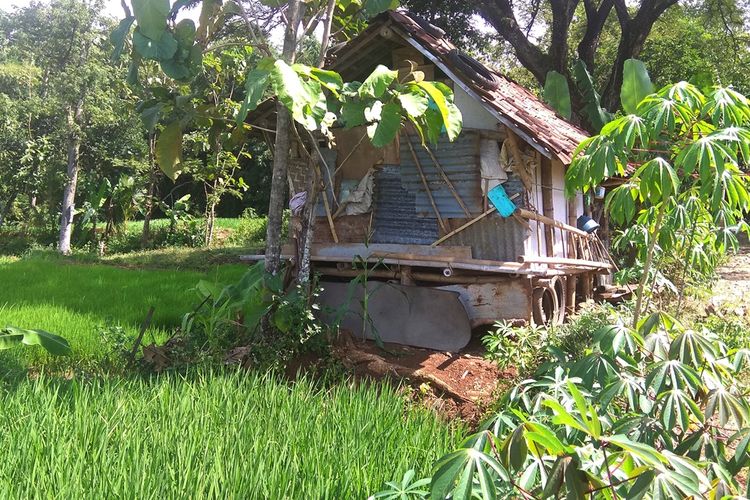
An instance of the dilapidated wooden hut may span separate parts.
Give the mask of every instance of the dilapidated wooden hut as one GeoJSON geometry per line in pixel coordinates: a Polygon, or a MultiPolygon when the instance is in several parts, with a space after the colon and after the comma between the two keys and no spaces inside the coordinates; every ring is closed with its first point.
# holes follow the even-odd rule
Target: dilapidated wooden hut
{"type": "MultiPolygon", "coordinates": [[[[557,114],[526,89],[461,52],[437,28],[404,11],[390,11],[376,18],[365,32],[333,52],[329,66],[349,81],[362,80],[380,64],[407,71],[416,67],[428,80],[442,81],[454,90],[454,101],[463,114],[464,130],[452,144],[445,136],[437,144],[424,146],[408,126],[391,145],[378,150],[369,143],[364,128],[334,129],[335,144],[322,152],[326,159],[322,179],[330,179],[318,202],[311,260],[327,286],[322,299],[334,304],[345,299],[344,282],[366,272],[369,291],[375,282],[398,283],[399,292],[380,302],[373,300],[367,314],[375,319],[362,322],[360,304],[350,323],[351,328],[375,329],[381,315],[390,317],[379,322],[377,334],[385,339],[429,347],[452,348],[468,340],[466,334],[456,335],[452,319],[464,310],[466,329],[503,320],[543,323],[562,321],[581,299],[591,297],[595,276],[611,271],[609,254],[595,235],[578,228],[577,222],[584,213],[583,197],[567,199],[564,194],[564,172],[586,133],[557,114]],[[498,186],[515,207],[512,214],[499,215],[489,194],[498,186]],[[447,306],[435,297],[444,292],[455,298],[461,310],[447,306]],[[427,331],[448,324],[445,343],[427,331]],[[427,307],[427,322],[424,314],[409,318],[421,306],[427,307]],[[409,328],[409,333],[390,331],[409,328]]],[[[304,191],[308,183],[309,168],[301,153],[290,167],[289,180],[292,193],[304,191]]]]}

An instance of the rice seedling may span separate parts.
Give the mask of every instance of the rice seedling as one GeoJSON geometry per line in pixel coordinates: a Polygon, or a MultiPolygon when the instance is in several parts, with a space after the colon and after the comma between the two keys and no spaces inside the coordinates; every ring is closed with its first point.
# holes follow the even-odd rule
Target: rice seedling
{"type": "Polygon", "coordinates": [[[73,498],[363,498],[380,487],[391,470],[404,470],[430,463],[456,443],[462,429],[449,427],[425,409],[411,407],[390,387],[343,383],[327,387],[304,379],[288,385],[271,376],[240,372],[199,372],[188,375],[169,374],[149,380],[132,378],[85,381],[64,381],[42,378],[0,391],[0,447],[6,451],[0,474],[0,498],[40,497],[73,498]]]}
{"type": "Polygon", "coordinates": [[[105,354],[108,348],[102,341],[100,332],[107,323],[121,325],[133,340],[150,306],[156,307],[151,328],[146,335],[146,340],[164,340],[169,330],[179,325],[182,315],[193,308],[197,299],[193,289],[199,280],[220,281],[232,281],[244,272],[245,266],[220,266],[206,273],[174,269],[168,270],[153,270],[123,269],[110,266],[72,264],[52,257],[0,261],[0,273],[3,285],[0,289],[0,324],[47,330],[65,337],[70,343],[73,350],[73,358],[54,358],[39,349],[14,350],[0,353],[0,371],[4,365],[43,366],[57,369],[69,366],[90,365],[105,354]]]}

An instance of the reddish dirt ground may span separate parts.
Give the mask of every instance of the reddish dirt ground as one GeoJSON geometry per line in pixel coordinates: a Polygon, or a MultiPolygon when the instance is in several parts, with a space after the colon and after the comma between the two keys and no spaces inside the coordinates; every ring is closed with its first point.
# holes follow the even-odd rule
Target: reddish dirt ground
{"type": "Polygon", "coordinates": [[[478,423],[488,406],[492,403],[504,381],[510,381],[516,376],[514,371],[502,371],[492,362],[483,358],[484,350],[477,337],[460,353],[448,353],[394,344],[386,344],[384,349],[379,348],[374,342],[355,339],[345,334],[334,350],[336,357],[348,368],[357,375],[376,378],[391,378],[395,380],[406,380],[415,390],[411,392],[415,398],[449,418],[461,418],[471,424],[478,423]]]}

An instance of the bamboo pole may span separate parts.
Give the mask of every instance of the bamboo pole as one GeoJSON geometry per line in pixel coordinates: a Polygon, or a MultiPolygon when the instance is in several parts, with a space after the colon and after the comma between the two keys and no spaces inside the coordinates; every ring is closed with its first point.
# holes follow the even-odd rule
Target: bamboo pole
{"type": "Polygon", "coordinates": [[[548,218],[543,215],[525,209],[519,208],[515,211],[522,217],[528,219],[533,220],[559,228],[589,239],[591,235],[577,228],[556,220],[548,218]]]}
{"type": "Polygon", "coordinates": [[[432,248],[440,244],[484,218],[488,215],[497,210],[494,206],[493,207],[484,212],[480,215],[456,229],[445,235],[431,244],[432,248]]]}
{"type": "Polygon", "coordinates": [[[447,231],[448,230],[441,216],[430,189],[426,178],[424,174],[419,160],[412,144],[407,135],[407,143],[412,156],[429,200],[432,206],[434,212],[443,231],[447,231]]]}
{"type": "MultiPolygon", "coordinates": [[[[468,219],[472,214],[463,201],[452,182],[447,175],[436,157],[428,145],[425,144],[424,146],[439,173],[443,179],[459,205],[464,212],[468,219]]],[[[405,130],[403,135],[405,135],[411,149],[411,140],[409,135],[405,130]]]]}
{"type": "MultiPolygon", "coordinates": [[[[339,239],[336,231],[335,226],[331,212],[327,194],[327,190],[324,183],[324,187],[321,193],[328,223],[333,239],[335,243],[339,243],[339,239]]],[[[323,179],[319,167],[316,162],[315,167],[316,174],[319,179],[323,179]]],[[[314,206],[312,210],[315,210],[314,206]]]]}
{"type": "Polygon", "coordinates": [[[552,257],[551,257],[519,256],[518,261],[523,264],[537,264],[560,265],[566,265],[580,267],[599,269],[611,269],[612,267],[611,263],[597,261],[552,257]]]}

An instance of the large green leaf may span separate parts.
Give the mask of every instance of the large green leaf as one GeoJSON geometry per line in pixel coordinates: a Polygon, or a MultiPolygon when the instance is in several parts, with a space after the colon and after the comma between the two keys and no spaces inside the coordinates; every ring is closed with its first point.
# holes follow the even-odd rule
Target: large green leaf
{"type": "Polygon", "coordinates": [[[399,7],[399,0],[364,0],[363,5],[363,12],[366,18],[370,18],[387,10],[391,9],[395,9],[399,7]]]}
{"type": "Polygon", "coordinates": [[[444,127],[450,141],[454,141],[462,129],[462,120],[461,113],[452,101],[452,95],[447,87],[438,83],[434,83],[423,81],[415,84],[420,88],[428,95],[437,108],[439,115],[429,113],[429,107],[424,116],[426,119],[424,123],[427,129],[426,132],[432,143],[436,141],[444,127]],[[442,118],[442,124],[433,119],[437,117],[442,118]]]}
{"type": "Polygon", "coordinates": [[[134,15],[121,20],[117,27],[112,32],[109,37],[113,47],[112,60],[118,61],[124,48],[126,38],[135,19],[134,15]]]}
{"type": "Polygon", "coordinates": [[[698,406],[695,402],[685,391],[678,389],[673,389],[660,393],[657,400],[661,413],[661,420],[667,430],[673,430],[677,423],[684,433],[690,428],[691,416],[699,423],[704,422],[704,417],[698,406]]]}
{"type": "Polygon", "coordinates": [[[9,326],[4,329],[0,329],[0,350],[14,347],[20,344],[31,345],[38,345],[42,347],[51,354],[56,355],[68,355],[72,352],[70,346],[67,340],[57,335],[41,330],[28,330],[9,326]]]}
{"type": "Polygon", "coordinates": [[[401,108],[398,104],[392,103],[388,103],[383,106],[380,115],[380,119],[375,123],[368,126],[367,131],[373,145],[379,148],[383,147],[391,143],[397,136],[401,127],[401,108]]]}
{"type": "Polygon", "coordinates": [[[714,414],[718,414],[720,426],[725,426],[733,418],[737,426],[741,426],[748,420],[748,405],[746,401],[732,394],[722,386],[713,390],[709,393],[705,411],[706,413],[706,418],[711,418],[714,414]]]}
{"type": "Polygon", "coordinates": [[[133,38],[134,47],[143,58],[159,61],[163,61],[172,59],[177,51],[178,45],[177,41],[171,33],[163,31],[158,39],[154,40],[145,36],[141,33],[140,28],[137,28],[134,33],[133,38]]]}
{"type": "Polygon", "coordinates": [[[174,36],[181,47],[190,48],[195,41],[196,35],[196,27],[194,22],[189,19],[182,19],[175,27],[174,32],[174,36]]]}
{"type": "Polygon", "coordinates": [[[629,114],[635,114],[639,105],[644,98],[654,92],[654,88],[644,63],[635,59],[629,59],[625,61],[623,69],[623,81],[621,89],[621,100],[624,111],[629,114]]]}
{"type": "Polygon", "coordinates": [[[593,80],[584,62],[579,59],[574,66],[574,76],[576,84],[583,98],[584,106],[582,111],[595,131],[600,131],[602,127],[613,119],[613,114],[609,112],[601,106],[600,97],[594,86],[593,80]]]}
{"type": "Polygon", "coordinates": [[[379,65],[366,79],[359,88],[358,92],[361,97],[381,98],[385,92],[398,77],[398,71],[390,69],[383,65],[379,65]]]}
{"type": "Polygon", "coordinates": [[[273,66],[270,77],[274,92],[278,98],[292,113],[294,119],[309,129],[316,129],[316,120],[321,119],[327,109],[318,106],[321,101],[325,102],[325,97],[322,92],[321,84],[316,81],[303,81],[293,68],[281,60],[276,60],[273,66]]]}
{"type": "Polygon", "coordinates": [[[243,101],[239,112],[236,118],[237,123],[242,123],[246,118],[248,113],[256,109],[264,95],[269,83],[270,70],[255,68],[248,73],[245,84],[245,97],[243,101]]]}
{"type": "Polygon", "coordinates": [[[429,100],[425,95],[416,85],[410,87],[410,91],[399,93],[398,98],[401,105],[410,117],[415,118],[423,115],[429,107],[429,100]]]}
{"type": "Polygon", "coordinates": [[[182,160],[182,140],[183,134],[182,127],[178,120],[167,125],[159,135],[156,146],[156,156],[160,168],[170,179],[175,180],[180,172],[179,168],[182,160]]]}
{"type": "Polygon", "coordinates": [[[153,40],[159,40],[165,31],[167,18],[170,11],[170,4],[169,0],[132,0],[133,14],[137,21],[140,32],[146,37],[153,40]]]}
{"type": "Polygon", "coordinates": [[[488,453],[491,447],[490,441],[494,439],[491,433],[485,431],[467,439],[459,450],[445,456],[436,463],[431,485],[431,498],[435,500],[443,500],[451,493],[454,500],[468,500],[472,498],[474,491],[474,478],[478,479],[479,487],[477,493],[480,498],[493,499],[497,497],[495,482],[498,478],[503,481],[509,481],[508,473],[496,459],[488,453]]]}
{"type": "Polygon", "coordinates": [[[549,71],[546,76],[543,92],[544,99],[558,114],[567,119],[571,119],[572,111],[570,93],[567,79],[561,74],[555,71],[549,71]]]}

